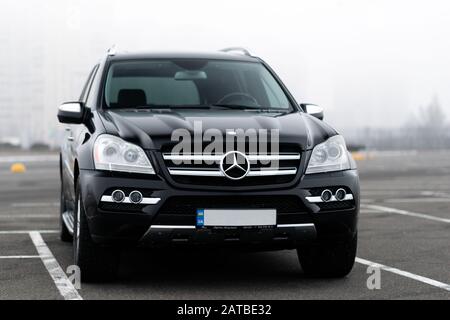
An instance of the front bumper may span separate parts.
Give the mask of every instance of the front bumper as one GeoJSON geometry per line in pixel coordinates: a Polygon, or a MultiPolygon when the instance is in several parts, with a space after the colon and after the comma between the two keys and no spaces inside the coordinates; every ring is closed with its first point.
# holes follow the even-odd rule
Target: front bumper
{"type": "Polygon", "coordinates": [[[199,246],[209,245],[214,246],[231,245],[283,249],[295,248],[300,243],[314,241],[334,241],[351,237],[356,234],[359,209],[359,181],[357,171],[353,170],[304,176],[295,187],[288,189],[275,189],[256,191],[215,191],[174,188],[161,179],[154,177],[87,170],[81,170],[79,176],[82,193],[82,198],[89,224],[90,232],[94,241],[102,244],[156,246],[180,245],[199,246]],[[244,209],[248,206],[254,206],[253,199],[263,206],[279,206],[288,211],[286,201],[295,202],[295,212],[280,213],[277,217],[277,227],[268,229],[231,228],[223,229],[197,229],[191,208],[212,208],[216,205],[222,207],[229,202],[231,208],[244,209]],[[116,189],[141,191],[147,199],[161,199],[150,204],[133,205],[102,202],[102,198],[111,194],[116,189]],[[316,195],[323,188],[343,188],[353,195],[353,201],[344,203],[329,203],[325,206],[309,202],[306,198],[316,195]]]}

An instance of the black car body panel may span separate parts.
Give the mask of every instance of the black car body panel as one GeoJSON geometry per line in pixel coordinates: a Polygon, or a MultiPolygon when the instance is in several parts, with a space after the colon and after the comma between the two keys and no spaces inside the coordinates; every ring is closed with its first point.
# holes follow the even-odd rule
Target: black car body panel
{"type": "MultiPolygon", "coordinates": [[[[87,94],[83,94],[79,101],[87,108],[83,124],[67,126],[65,141],[61,153],[61,172],[64,194],[67,202],[74,208],[76,183],[81,186],[81,196],[93,240],[99,244],[136,245],[233,245],[237,244],[265,248],[296,248],[301,242],[347,239],[356,235],[359,209],[359,183],[357,171],[353,168],[345,171],[305,175],[312,149],[319,144],[336,135],[336,131],[328,125],[304,112],[270,68],[260,58],[222,53],[212,54],[127,54],[111,56],[99,63],[86,85],[87,94]],[[166,58],[177,59],[212,59],[254,62],[264,64],[280,84],[289,100],[293,110],[287,113],[265,113],[237,110],[130,110],[104,108],[104,88],[109,65],[116,61],[123,61],[166,58]],[[181,128],[193,133],[196,120],[202,121],[203,129],[216,128],[225,135],[227,129],[278,129],[280,133],[280,144],[294,145],[301,155],[296,176],[291,181],[275,184],[251,185],[191,185],[175,181],[168,173],[161,155],[165,146],[170,144],[172,132],[181,128]],[[243,228],[225,230],[215,229],[172,229],[151,231],[154,223],[178,226],[194,226],[195,222],[193,208],[203,199],[210,199],[214,203],[226,203],[227,199],[246,197],[255,201],[245,203],[244,208],[265,208],[264,201],[270,201],[273,206],[291,205],[279,219],[284,219],[286,225],[304,224],[305,228],[288,227],[281,230],[277,228],[252,230],[243,228]],[[117,136],[144,149],[157,174],[152,175],[95,170],[93,152],[95,140],[102,134],[117,136]],[[115,189],[140,190],[145,196],[161,198],[156,205],[105,204],[101,202],[102,196],[111,194],[115,189]],[[317,194],[317,189],[331,189],[344,188],[354,199],[345,205],[324,207],[307,201],[306,197],[317,194]],[[194,199],[189,212],[162,215],[161,211],[173,198],[182,199],[194,199]],[[276,198],[287,202],[279,204],[276,198]]],[[[230,200],[230,209],[237,205],[230,200]]]]}
{"type": "Polygon", "coordinates": [[[154,111],[140,110],[142,111],[107,111],[100,113],[108,134],[117,135],[127,141],[136,143],[145,149],[160,150],[164,144],[170,143],[173,131],[177,129],[185,129],[194,134],[194,121],[201,121],[203,130],[214,129],[220,130],[224,136],[227,129],[237,128],[245,130],[252,129],[258,130],[263,129],[270,130],[277,129],[280,133],[279,139],[281,144],[286,143],[297,144],[301,150],[309,150],[314,146],[325,141],[331,136],[337,134],[334,130],[319,120],[304,113],[296,112],[282,115],[274,113],[270,115],[238,111],[200,111],[196,110],[154,111]]]}
{"type": "MultiPolygon", "coordinates": [[[[292,197],[298,200],[301,211],[278,216],[279,220],[281,216],[287,224],[301,224],[314,223],[316,232],[309,232],[303,237],[297,237],[295,228],[289,229],[291,233],[277,232],[273,230],[232,230],[227,232],[210,230],[202,231],[204,237],[197,238],[197,230],[177,230],[161,231],[160,238],[154,234],[150,237],[148,232],[153,224],[179,225],[191,226],[195,224],[194,212],[185,212],[182,216],[174,214],[163,217],[159,214],[166,201],[173,197],[205,198],[209,197],[224,198],[237,197],[243,193],[239,191],[229,192],[217,191],[181,190],[173,188],[161,179],[150,179],[119,174],[112,174],[89,170],[82,170],[80,177],[81,185],[85,193],[83,194],[85,209],[89,219],[93,238],[100,243],[115,243],[119,245],[127,245],[150,244],[154,246],[161,245],[193,244],[200,245],[218,245],[218,239],[224,239],[228,237],[235,240],[221,241],[222,245],[235,244],[255,244],[264,245],[268,248],[293,248],[303,241],[311,241],[319,239],[325,241],[329,239],[336,240],[343,239],[356,235],[359,206],[358,200],[342,208],[327,208],[321,209],[317,204],[309,204],[305,197],[310,196],[313,189],[326,187],[331,189],[345,186],[354,195],[355,199],[359,199],[359,185],[357,181],[357,174],[355,170],[335,173],[320,174],[320,177],[305,177],[296,188],[264,191],[245,192],[245,197],[267,197],[292,197]],[[145,195],[162,198],[158,205],[143,206],[131,209],[126,205],[114,205],[103,208],[100,204],[101,196],[117,186],[125,190],[137,189],[146,191],[145,195]],[[264,231],[267,235],[258,241],[256,236],[251,240],[245,241],[246,236],[260,233],[264,231]],[[205,232],[217,235],[212,238],[205,236],[205,232]]],[[[303,234],[304,230],[298,230],[303,234]]]]}

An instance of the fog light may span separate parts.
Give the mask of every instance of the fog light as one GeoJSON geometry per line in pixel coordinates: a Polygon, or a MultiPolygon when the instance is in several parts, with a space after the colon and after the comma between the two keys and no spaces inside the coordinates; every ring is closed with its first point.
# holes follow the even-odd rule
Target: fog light
{"type": "Polygon", "coordinates": [[[133,204],[138,204],[142,202],[143,198],[143,196],[141,192],[137,191],[132,191],[129,196],[130,202],[135,203],[133,204]]]}
{"type": "Polygon", "coordinates": [[[112,194],[112,198],[114,202],[118,203],[122,203],[125,199],[125,195],[123,191],[119,190],[115,190],[112,194]]]}
{"type": "Polygon", "coordinates": [[[329,190],[327,189],[323,191],[321,195],[321,199],[325,202],[329,202],[332,198],[332,192],[329,190]]]}
{"type": "Polygon", "coordinates": [[[342,189],[342,188],[337,190],[335,196],[336,200],[341,201],[345,200],[347,194],[346,190],[342,189]]]}

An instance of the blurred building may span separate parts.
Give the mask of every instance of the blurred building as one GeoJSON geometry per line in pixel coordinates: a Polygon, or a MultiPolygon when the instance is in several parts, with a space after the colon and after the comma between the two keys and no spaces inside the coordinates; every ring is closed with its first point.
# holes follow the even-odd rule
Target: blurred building
{"type": "Polygon", "coordinates": [[[77,100],[86,77],[96,61],[92,57],[98,58],[108,47],[105,43],[112,44],[111,40],[83,28],[89,29],[88,22],[105,23],[112,17],[108,12],[108,7],[99,2],[61,1],[56,0],[44,1],[37,5],[33,2],[21,0],[8,1],[0,13],[0,41],[2,48],[0,55],[0,143],[5,142],[19,143],[25,149],[36,143],[43,143],[57,147],[59,126],[56,117],[57,106],[65,101],[77,100]],[[104,19],[93,15],[101,10],[105,13],[104,19]]]}

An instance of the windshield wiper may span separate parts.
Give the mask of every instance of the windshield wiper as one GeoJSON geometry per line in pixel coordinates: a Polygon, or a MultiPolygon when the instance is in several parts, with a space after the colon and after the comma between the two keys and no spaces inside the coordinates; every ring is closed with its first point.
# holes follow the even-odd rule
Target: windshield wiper
{"type": "Polygon", "coordinates": [[[284,110],[285,109],[275,108],[271,108],[259,106],[238,105],[236,104],[213,104],[212,107],[216,107],[223,108],[241,110],[248,110],[262,112],[281,112],[281,113],[289,111],[288,109],[284,110]]]}
{"type": "Polygon", "coordinates": [[[258,106],[251,106],[232,104],[216,104],[194,105],[155,105],[145,105],[129,107],[116,107],[112,109],[133,109],[152,110],[156,110],[167,109],[171,110],[192,109],[199,109],[203,110],[214,109],[219,109],[248,110],[260,112],[274,112],[283,113],[289,111],[287,110],[274,108],[270,108],[258,106]]]}
{"type": "Polygon", "coordinates": [[[171,109],[208,109],[212,108],[208,105],[140,105],[142,106],[122,107],[117,107],[113,109],[146,109],[150,110],[171,109]]]}
{"type": "Polygon", "coordinates": [[[245,110],[248,109],[261,109],[261,107],[259,106],[252,106],[236,104],[211,104],[211,107],[215,107],[231,109],[245,110]]]}

